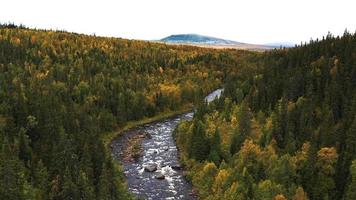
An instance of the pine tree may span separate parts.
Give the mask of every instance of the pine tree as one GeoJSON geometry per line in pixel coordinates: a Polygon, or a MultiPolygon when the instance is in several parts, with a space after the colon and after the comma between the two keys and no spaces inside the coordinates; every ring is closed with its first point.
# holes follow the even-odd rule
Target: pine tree
{"type": "Polygon", "coordinates": [[[313,142],[306,153],[307,155],[305,163],[303,165],[298,173],[300,181],[302,185],[302,186],[309,195],[311,199],[312,197],[313,199],[313,189],[315,188],[316,182],[316,178],[315,173],[316,175],[316,171],[317,153],[318,149],[315,143],[313,142]]]}
{"type": "Polygon", "coordinates": [[[353,160],[352,165],[350,167],[349,182],[345,195],[345,200],[352,200],[356,199],[356,160],[353,160]]]}
{"type": "Polygon", "coordinates": [[[26,198],[25,191],[25,185],[27,184],[25,178],[25,171],[24,167],[22,163],[18,158],[16,153],[13,148],[13,146],[8,143],[6,138],[1,146],[0,153],[0,199],[11,199],[20,200],[26,198]]]}
{"type": "Polygon", "coordinates": [[[202,102],[200,102],[197,107],[196,112],[195,110],[194,117],[197,119],[203,120],[202,119],[207,112],[208,110],[208,105],[206,101],[202,102]]]}
{"type": "Polygon", "coordinates": [[[193,123],[192,136],[191,134],[190,145],[190,150],[189,157],[195,159],[199,161],[205,160],[209,152],[209,148],[205,134],[205,130],[204,125],[200,120],[195,120],[193,123]]]}
{"type": "Polygon", "coordinates": [[[251,118],[252,118],[249,107],[248,106],[247,102],[242,102],[240,106],[240,108],[237,114],[238,124],[238,132],[241,134],[246,135],[246,136],[250,134],[251,130],[251,118]]]}
{"type": "Polygon", "coordinates": [[[210,152],[208,158],[208,160],[214,162],[215,164],[215,165],[219,166],[221,159],[221,142],[220,133],[218,128],[216,128],[214,133],[211,139],[210,144],[210,152]]]}
{"type": "Polygon", "coordinates": [[[245,101],[240,104],[240,106],[237,115],[238,126],[233,135],[231,144],[230,149],[230,153],[233,154],[239,151],[241,146],[245,140],[248,135],[250,134],[251,130],[251,114],[248,106],[246,101],[245,101]]]}
{"type": "Polygon", "coordinates": [[[79,192],[76,184],[73,182],[72,177],[70,173],[69,168],[66,168],[64,177],[63,178],[63,182],[61,194],[61,198],[65,200],[79,199],[79,192]]]}
{"type": "Polygon", "coordinates": [[[21,128],[23,129],[20,129],[19,144],[19,158],[24,161],[25,164],[28,168],[30,164],[29,162],[32,160],[32,151],[29,145],[29,143],[27,135],[25,133],[25,129],[21,128]]]}
{"type": "Polygon", "coordinates": [[[334,127],[334,117],[332,112],[327,108],[324,109],[326,109],[324,112],[323,116],[323,120],[320,126],[320,134],[322,146],[331,147],[329,146],[334,146],[336,140],[336,136],[333,129],[334,127]]]}
{"type": "Polygon", "coordinates": [[[294,193],[295,186],[296,172],[292,162],[291,163],[291,158],[289,154],[284,155],[278,159],[274,166],[275,167],[270,170],[271,175],[270,179],[274,182],[282,185],[286,188],[288,193],[292,194],[293,191],[294,193]]]}
{"type": "Polygon", "coordinates": [[[352,162],[355,158],[356,150],[356,117],[354,117],[353,122],[350,127],[346,132],[346,135],[343,140],[345,145],[341,146],[342,147],[337,165],[336,172],[337,176],[336,177],[336,183],[338,190],[338,196],[342,196],[346,190],[346,186],[347,182],[346,180],[350,175],[349,176],[350,172],[349,170],[352,162]]]}
{"type": "Polygon", "coordinates": [[[33,184],[38,190],[37,195],[37,199],[47,199],[50,197],[48,196],[49,190],[49,186],[48,188],[49,183],[48,178],[48,174],[47,170],[43,164],[42,160],[38,161],[36,165],[34,165],[32,170],[33,172],[33,184]]]}
{"type": "Polygon", "coordinates": [[[78,183],[78,187],[79,197],[81,199],[94,200],[95,198],[95,192],[94,188],[92,184],[89,180],[86,174],[82,171],[80,171],[78,183]]]}
{"type": "Polygon", "coordinates": [[[283,149],[285,147],[286,143],[286,138],[288,134],[288,123],[287,102],[286,98],[283,97],[279,102],[278,105],[277,112],[273,118],[272,116],[273,121],[273,125],[272,132],[279,148],[283,149]]]}
{"type": "Polygon", "coordinates": [[[99,188],[98,199],[103,200],[114,200],[122,198],[123,198],[124,200],[125,196],[123,192],[123,187],[122,185],[118,183],[119,177],[116,175],[110,158],[107,158],[102,170],[101,176],[100,177],[99,188]]]}
{"type": "Polygon", "coordinates": [[[351,165],[351,161],[355,158],[356,152],[356,114],[353,121],[353,122],[350,128],[349,129],[346,133],[346,146],[345,151],[346,163],[347,163],[345,167],[347,167],[351,165]]]}

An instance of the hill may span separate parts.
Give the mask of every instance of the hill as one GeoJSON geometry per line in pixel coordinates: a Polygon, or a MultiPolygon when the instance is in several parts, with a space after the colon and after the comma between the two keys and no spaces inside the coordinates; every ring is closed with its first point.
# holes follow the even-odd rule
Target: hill
{"type": "Polygon", "coordinates": [[[275,47],[273,46],[261,45],[255,44],[251,44],[245,43],[229,40],[213,37],[195,34],[179,34],[175,35],[171,35],[160,40],[158,41],[170,44],[175,44],[190,45],[202,47],[217,48],[229,48],[236,49],[257,50],[261,50],[272,49],[275,47]]]}
{"type": "Polygon", "coordinates": [[[160,40],[164,42],[179,43],[197,43],[202,44],[200,43],[215,45],[235,45],[244,44],[242,43],[229,40],[226,40],[218,38],[206,36],[195,34],[181,34],[177,35],[172,35],[162,39],[160,40]]]}

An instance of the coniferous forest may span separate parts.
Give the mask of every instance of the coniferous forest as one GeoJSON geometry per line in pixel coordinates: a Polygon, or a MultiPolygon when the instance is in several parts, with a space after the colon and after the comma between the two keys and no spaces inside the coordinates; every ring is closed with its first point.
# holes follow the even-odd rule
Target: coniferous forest
{"type": "Polygon", "coordinates": [[[342,37],[334,37],[330,34],[321,40],[289,49],[268,51],[248,62],[234,72],[230,72],[224,85],[224,96],[209,104],[201,103],[198,108],[193,121],[181,123],[175,133],[178,145],[183,155],[182,160],[188,169],[188,176],[202,199],[274,199],[278,200],[289,199],[298,200],[313,199],[317,200],[334,199],[342,199],[349,200],[356,199],[356,42],[356,35],[345,32],[342,37]]]}
{"type": "Polygon", "coordinates": [[[124,177],[101,141],[102,136],[123,126],[129,121],[137,120],[171,110],[177,110],[188,107],[213,89],[220,86],[228,68],[234,65],[241,56],[238,52],[218,51],[193,47],[177,47],[140,41],[135,41],[111,38],[105,38],[58,31],[33,30],[13,25],[2,25],[0,29],[0,170],[0,199],[132,199],[126,190],[124,177]]]}
{"type": "Polygon", "coordinates": [[[174,134],[186,175],[200,199],[220,200],[284,199],[299,200],[356,199],[356,34],[345,33],[340,37],[335,37],[330,34],[320,40],[313,41],[292,48],[255,52],[227,49],[211,49],[86,35],[61,31],[39,30],[8,24],[0,25],[0,199],[51,199],[55,200],[90,199],[110,200],[135,198],[128,191],[120,163],[113,160],[103,138],[130,123],[172,111],[185,110],[196,106],[193,120],[180,123],[174,134]],[[209,104],[201,101],[210,92],[218,88],[224,88],[223,95],[209,104]]]}

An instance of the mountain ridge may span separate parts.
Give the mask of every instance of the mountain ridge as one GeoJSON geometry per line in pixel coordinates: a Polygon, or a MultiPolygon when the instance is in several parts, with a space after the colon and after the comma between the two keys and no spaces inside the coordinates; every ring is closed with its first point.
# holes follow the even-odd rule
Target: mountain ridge
{"type": "Polygon", "coordinates": [[[195,46],[213,48],[228,48],[237,49],[256,50],[260,51],[261,50],[266,50],[276,48],[275,46],[271,46],[260,44],[252,44],[241,42],[214,37],[197,34],[192,33],[190,34],[174,34],[161,39],[156,41],[170,44],[187,45],[191,45],[195,46]]]}
{"type": "Polygon", "coordinates": [[[174,34],[160,40],[160,41],[178,43],[186,42],[197,43],[216,44],[232,45],[235,44],[247,44],[245,43],[239,42],[231,40],[223,39],[215,37],[208,36],[196,34],[174,34]]]}

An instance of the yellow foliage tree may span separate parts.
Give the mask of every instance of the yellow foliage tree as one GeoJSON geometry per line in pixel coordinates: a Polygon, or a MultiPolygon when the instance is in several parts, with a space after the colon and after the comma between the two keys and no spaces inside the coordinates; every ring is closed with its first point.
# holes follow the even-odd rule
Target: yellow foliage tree
{"type": "Polygon", "coordinates": [[[318,161],[317,162],[317,167],[321,170],[319,171],[327,175],[332,175],[334,172],[334,167],[333,167],[337,160],[338,156],[338,155],[335,148],[334,147],[330,148],[325,147],[323,148],[322,148],[318,151],[317,156],[318,161]]]}
{"type": "Polygon", "coordinates": [[[200,195],[200,196],[205,197],[207,197],[211,192],[215,177],[218,170],[215,164],[213,163],[206,163],[201,171],[193,177],[193,184],[199,187],[197,188],[200,195]]]}
{"type": "Polygon", "coordinates": [[[298,187],[296,190],[296,192],[292,199],[295,200],[308,200],[307,194],[305,193],[302,187],[298,187]]]}
{"type": "Polygon", "coordinates": [[[283,194],[279,194],[277,195],[276,195],[274,199],[277,200],[287,200],[285,196],[283,194]]]}
{"type": "Polygon", "coordinates": [[[213,187],[213,192],[216,193],[221,193],[225,191],[227,186],[228,186],[228,180],[230,176],[230,173],[225,169],[221,169],[215,178],[215,179],[213,187]]]}

